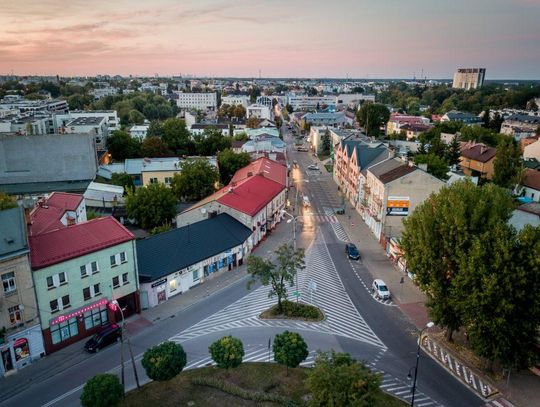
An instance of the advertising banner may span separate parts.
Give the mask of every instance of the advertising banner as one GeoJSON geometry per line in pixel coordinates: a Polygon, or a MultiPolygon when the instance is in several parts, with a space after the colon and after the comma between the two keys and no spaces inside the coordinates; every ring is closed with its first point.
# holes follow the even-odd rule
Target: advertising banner
{"type": "Polygon", "coordinates": [[[407,216],[409,212],[409,197],[389,196],[387,200],[386,211],[386,216],[407,216]]]}

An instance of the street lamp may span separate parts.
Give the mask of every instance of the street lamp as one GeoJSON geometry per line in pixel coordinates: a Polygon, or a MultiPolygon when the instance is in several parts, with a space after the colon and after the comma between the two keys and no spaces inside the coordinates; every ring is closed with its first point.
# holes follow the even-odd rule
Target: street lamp
{"type": "MultiPolygon", "coordinates": [[[[418,339],[417,350],[416,360],[416,364],[414,368],[414,379],[411,391],[412,393],[412,397],[410,406],[413,407],[414,405],[416,386],[417,380],[417,376],[420,354],[420,350],[422,335],[424,331],[425,330],[430,328],[434,326],[433,322],[429,321],[424,328],[420,331],[418,339]]],[[[410,369],[409,372],[408,377],[409,379],[411,378],[410,369]]]]}
{"type": "MultiPolygon", "coordinates": [[[[297,246],[296,241],[296,229],[297,215],[296,217],[284,210],[281,210],[282,215],[286,215],[291,219],[287,220],[287,223],[293,223],[293,249],[296,251],[297,246]]],[[[299,299],[298,278],[298,274],[297,269],[295,274],[296,286],[296,302],[298,303],[299,299]]]]}
{"type": "MultiPolygon", "coordinates": [[[[122,321],[121,349],[121,353],[122,375],[122,384],[124,388],[124,392],[125,394],[124,370],[123,347],[123,336],[125,329],[125,321],[123,311],[119,304],[117,300],[112,300],[111,302],[116,308],[120,310],[122,321]]],[[[140,388],[139,380],[137,371],[132,350],[129,336],[126,335],[129,350],[133,369],[136,382],[137,388],[140,388]]]]}

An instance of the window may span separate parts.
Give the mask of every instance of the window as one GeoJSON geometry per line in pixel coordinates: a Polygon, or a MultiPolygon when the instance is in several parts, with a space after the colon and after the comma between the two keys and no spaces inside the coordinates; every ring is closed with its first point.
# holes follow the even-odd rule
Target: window
{"type": "Polygon", "coordinates": [[[169,282],[170,291],[173,292],[177,290],[177,281],[174,279],[169,282]]]}
{"type": "Polygon", "coordinates": [[[86,301],[92,298],[91,297],[90,288],[88,287],[83,289],[83,297],[85,301],[86,301]]]}
{"type": "Polygon", "coordinates": [[[123,273],[122,276],[122,282],[123,286],[124,284],[128,284],[129,282],[128,277],[128,273],[123,273]]]}
{"type": "Polygon", "coordinates": [[[198,270],[194,270],[192,276],[193,274],[193,280],[194,282],[198,280],[199,280],[199,274],[198,270]]]}
{"type": "Polygon", "coordinates": [[[126,253],[125,252],[121,252],[120,255],[120,262],[123,263],[127,262],[126,255],[126,253]]]}
{"type": "Polygon", "coordinates": [[[166,185],[170,185],[172,181],[172,177],[166,177],[165,176],[164,181],[166,185]]]}
{"type": "Polygon", "coordinates": [[[81,274],[81,278],[84,278],[88,276],[86,265],[84,265],[80,267],[81,274]]]}
{"type": "Polygon", "coordinates": [[[47,285],[48,289],[51,289],[55,287],[54,280],[53,282],[53,278],[54,277],[51,276],[47,277],[46,282],[47,280],[47,285]]]}
{"type": "Polygon", "coordinates": [[[55,300],[50,301],[50,308],[52,313],[59,311],[58,306],[58,300],[55,299],[55,300]]]}
{"type": "Polygon", "coordinates": [[[96,285],[95,283],[93,287],[94,291],[93,289],[94,293],[94,296],[101,295],[100,289],[100,285],[98,282],[96,285]]]}
{"type": "Polygon", "coordinates": [[[119,277],[117,276],[115,277],[113,277],[112,282],[113,284],[113,288],[118,288],[120,286],[119,281],[119,277]]]}
{"type": "Polygon", "coordinates": [[[117,255],[114,255],[110,256],[110,261],[111,267],[115,267],[117,265],[116,256],[117,255]]]}
{"type": "Polygon", "coordinates": [[[77,322],[76,318],[71,318],[69,320],[56,325],[51,326],[50,330],[51,334],[52,341],[53,345],[70,338],[78,335],[78,331],[77,322]]]}
{"type": "Polygon", "coordinates": [[[88,311],[84,313],[84,317],[85,329],[88,330],[97,326],[103,325],[108,323],[108,315],[106,306],[101,306],[101,307],[88,311]]]}
{"type": "Polygon", "coordinates": [[[70,302],[69,295],[66,295],[61,298],[62,302],[62,308],[65,309],[69,307],[70,307],[70,302]]]}
{"type": "Polygon", "coordinates": [[[99,271],[98,264],[95,260],[94,262],[91,262],[91,268],[92,274],[98,273],[99,271]]]}
{"type": "Polygon", "coordinates": [[[3,285],[4,293],[11,293],[15,291],[16,291],[15,275],[14,272],[10,272],[3,275],[2,276],[2,281],[3,285]]]}
{"type": "Polygon", "coordinates": [[[158,182],[157,178],[154,177],[149,179],[151,185],[152,184],[158,183],[158,182]]]}
{"type": "Polygon", "coordinates": [[[65,272],[62,272],[58,274],[59,280],[60,285],[67,284],[67,281],[65,272]]]}
{"type": "Polygon", "coordinates": [[[9,316],[11,324],[17,324],[22,322],[21,310],[19,305],[15,305],[17,306],[10,307],[8,308],[9,316]]]}

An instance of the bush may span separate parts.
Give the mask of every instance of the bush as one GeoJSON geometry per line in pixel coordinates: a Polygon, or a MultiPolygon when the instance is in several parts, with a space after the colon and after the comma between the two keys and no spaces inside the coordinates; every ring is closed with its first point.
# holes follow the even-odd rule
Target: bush
{"type": "Polygon", "coordinates": [[[232,383],[226,382],[217,378],[211,377],[195,377],[190,381],[194,384],[216,388],[226,393],[242,398],[242,399],[255,401],[260,403],[265,402],[271,402],[283,404],[290,402],[287,398],[278,394],[270,393],[262,391],[253,391],[244,389],[232,383]]]}
{"type": "Polygon", "coordinates": [[[276,335],[273,345],[274,359],[276,362],[291,368],[297,367],[300,363],[306,359],[309,353],[307,345],[302,336],[294,332],[285,331],[281,334],[276,335]]]}
{"type": "Polygon", "coordinates": [[[209,350],[213,360],[216,362],[218,367],[223,368],[233,368],[238,366],[241,364],[244,354],[243,344],[240,340],[231,336],[227,336],[221,338],[210,345],[209,350]]]}
{"type": "Polygon", "coordinates": [[[163,381],[171,379],[182,371],[185,366],[187,361],[185,352],[181,345],[174,342],[168,341],[148,349],[143,355],[142,364],[148,376],[152,379],[158,381],[163,381]]]}
{"type": "Polygon", "coordinates": [[[290,301],[285,301],[282,303],[283,311],[283,315],[290,317],[302,318],[311,319],[320,319],[321,315],[320,310],[316,307],[302,303],[298,303],[290,301]]]}
{"type": "Polygon", "coordinates": [[[89,380],[85,385],[82,393],[80,397],[81,404],[85,407],[113,407],[118,405],[123,396],[124,392],[117,376],[112,374],[98,374],[89,380]]]}

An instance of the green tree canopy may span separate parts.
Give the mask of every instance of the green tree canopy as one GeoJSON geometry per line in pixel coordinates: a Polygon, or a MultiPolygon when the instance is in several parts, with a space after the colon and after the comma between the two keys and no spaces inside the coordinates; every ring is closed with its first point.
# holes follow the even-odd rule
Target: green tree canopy
{"type": "Polygon", "coordinates": [[[129,218],[134,218],[143,229],[149,230],[170,222],[176,214],[176,199],[172,190],[164,185],[159,183],[151,184],[146,187],[140,187],[135,190],[131,189],[127,191],[126,206],[127,214],[129,218]]]}
{"type": "Polygon", "coordinates": [[[516,141],[511,137],[502,137],[497,147],[497,151],[494,162],[494,173],[493,182],[498,185],[504,188],[511,189],[520,182],[523,166],[521,156],[522,155],[521,150],[516,141]]]}
{"type": "Polygon", "coordinates": [[[209,350],[213,360],[215,361],[218,367],[227,369],[230,368],[234,368],[238,366],[242,363],[244,352],[242,341],[240,339],[230,336],[225,336],[214,342],[210,345],[209,350]]]}
{"type": "Polygon", "coordinates": [[[113,173],[111,179],[110,183],[114,185],[123,186],[126,192],[129,188],[134,188],[133,178],[128,174],[124,172],[125,173],[113,173]]]}
{"type": "Polygon", "coordinates": [[[459,181],[443,188],[416,208],[412,215],[404,220],[405,227],[401,242],[408,268],[415,276],[415,280],[427,295],[427,304],[432,320],[439,325],[447,329],[448,338],[451,339],[452,332],[463,326],[463,316],[460,310],[461,294],[456,288],[457,278],[463,269],[463,262],[468,261],[472,245],[479,235],[489,239],[489,232],[498,225],[507,223],[513,208],[512,199],[504,190],[492,184],[477,187],[471,181],[459,181]]]}
{"type": "Polygon", "coordinates": [[[118,405],[123,398],[124,392],[122,385],[121,385],[117,376],[113,374],[98,374],[90,379],[85,385],[82,393],[80,397],[81,404],[85,407],[114,407],[118,405]]]}
{"type": "Polygon", "coordinates": [[[11,196],[5,193],[0,191],[0,210],[3,210],[17,207],[17,203],[14,197],[11,196]]]}
{"type": "Polygon", "coordinates": [[[248,258],[247,270],[251,277],[247,284],[248,290],[256,281],[260,281],[265,286],[270,285],[269,298],[271,298],[275,295],[278,299],[278,310],[281,314],[283,310],[282,303],[287,297],[287,285],[291,287],[294,285],[294,278],[298,270],[305,268],[304,257],[304,249],[300,248],[294,249],[287,244],[283,244],[274,252],[277,256],[277,263],[275,264],[271,261],[253,255],[248,258]]]}
{"type": "Polygon", "coordinates": [[[312,395],[309,406],[335,406],[370,407],[378,404],[377,402],[382,392],[380,388],[381,380],[381,375],[372,372],[365,364],[358,362],[351,358],[349,354],[332,352],[318,352],[314,366],[308,373],[307,385],[312,395]]]}
{"type": "Polygon", "coordinates": [[[331,149],[331,144],[330,135],[328,130],[327,129],[324,133],[321,142],[322,140],[322,149],[323,153],[329,154],[331,149]]]}
{"type": "Polygon", "coordinates": [[[173,178],[171,186],[177,198],[182,201],[195,201],[200,200],[212,194],[215,190],[215,186],[219,179],[219,175],[218,170],[205,159],[194,159],[185,161],[182,165],[180,174],[175,174],[173,178]]]}
{"type": "Polygon", "coordinates": [[[195,140],[197,154],[203,156],[211,156],[215,155],[219,152],[231,147],[231,138],[223,136],[220,130],[216,129],[206,129],[202,135],[196,137],[196,142],[195,140]]]}
{"type": "Polygon", "coordinates": [[[140,157],[141,149],[141,142],[137,139],[131,137],[127,132],[116,130],[107,138],[107,148],[109,152],[115,160],[124,160],[128,158],[133,158],[140,157]]]}
{"type": "Polygon", "coordinates": [[[385,105],[377,103],[364,103],[357,113],[357,119],[360,124],[365,130],[367,135],[377,137],[382,134],[380,128],[386,125],[390,117],[390,111],[385,105]]]}
{"type": "Polygon", "coordinates": [[[309,354],[308,347],[301,335],[295,332],[285,331],[282,333],[275,336],[273,344],[274,359],[276,362],[287,366],[287,373],[289,367],[293,369],[306,359],[309,354]]]}
{"type": "Polygon", "coordinates": [[[220,180],[223,185],[227,185],[230,181],[238,169],[242,168],[246,166],[250,163],[250,157],[249,153],[244,152],[240,153],[236,153],[229,149],[225,149],[219,153],[217,157],[219,166],[220,180]]]}
{"type": "Polygon", "coordinates": [[[142,143],[142,155],[145,157],[166,157],[172,155],[171,151],[169,150],[167,146],[159,136],[149,136],[144,139],[142,143]]]}
{"type": "Polygon", "coordinates": [[[180,344],[170,341],[166,341],[145,351],[141,362],[149,378],[158,381],[163,381],[170,380],[181,372],[185,366],[187,362],[186,354],[183,348],[180,344]]]}
{"type": "Polygon", "coordinates": [[[194,149],[194,145],[191,139],[191,136],[183,120],[174,118],[172,118],[164,121],[161,126],[162,132],[162,140],[167,146],[167,147],[177,155],[189,155],[193,153],[194,149]]]}
{"type": "Polygon", "coordinates": [[[442,180],[448,180],[448,175],[449,167],[446,161],[433,153],[427,154],[419,154],[414,157],[414,161],[416,165],[423,164],[427,164],[427,172],[438,178],[442,180]]]}

